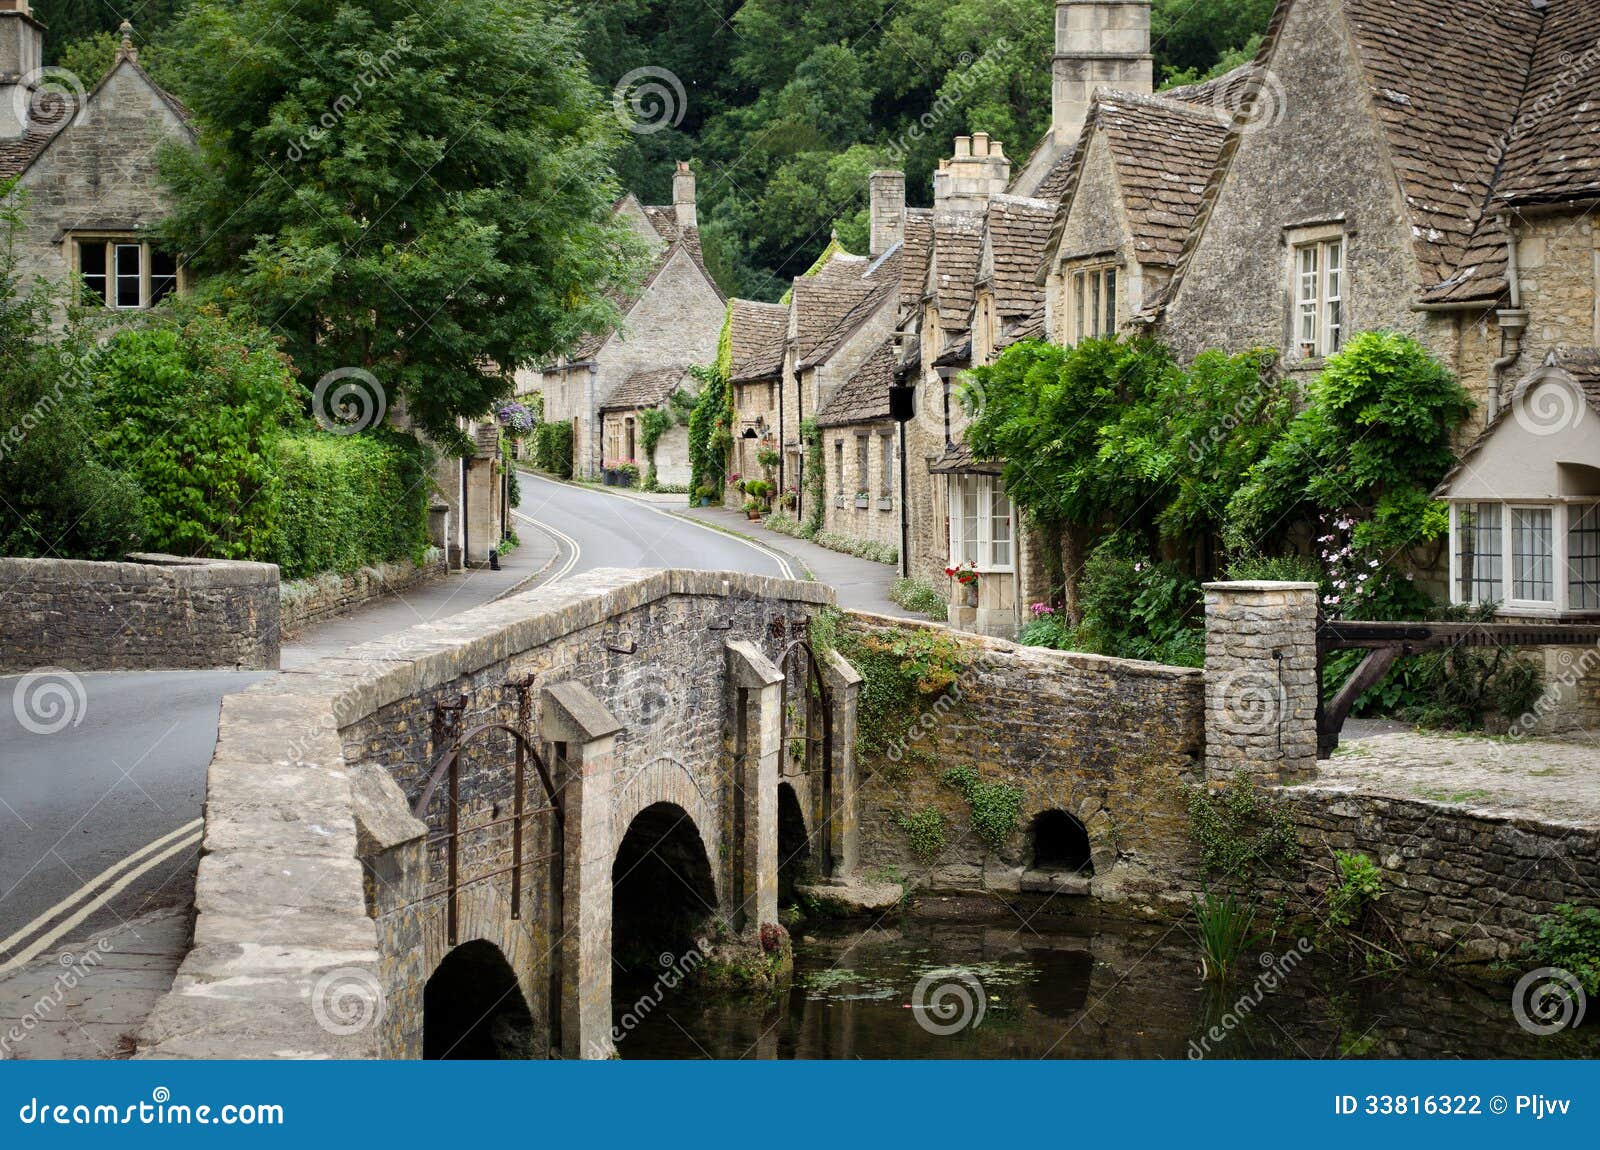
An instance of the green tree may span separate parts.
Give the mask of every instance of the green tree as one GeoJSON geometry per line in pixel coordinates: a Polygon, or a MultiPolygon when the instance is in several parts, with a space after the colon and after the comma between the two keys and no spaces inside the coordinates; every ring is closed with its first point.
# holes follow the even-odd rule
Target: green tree
{"type": "Polygon", "coordinates": [[[615,321],[612,293],[636,273],[636,254],[606,210],[617,192],[610,168],[621,130],[607,101],[588,79],[574,26],[546,0],[442,0],[421,11],[407,0],[196,0],[171,34],[171,55],[181,63],[180,91],[202,127],[199,150],[170,148],[164,159],[164,178],[176,210],[163,227],[168,238],[210,281],[204,290],[251,311],[280,333],[308,385],[336,369],[367,370],[440,444],[466,450],[455,419],[480,414],[509,392],[514,368],[554,356],[585,331],[615,321]]]}
{"type": "Polygon", "coordinates": [[[87,329],[73,322],[59,337],[50,334],[55,295],[43,281],[23,282],[18,273],[15,242],[23,225],[24,206],[12,180],[0,184],[0,556],[114,559],[141,545],[139,488],[128,476],[104,464],[92,450],[100,422],[92,401],[98,350],[87,329]]]}

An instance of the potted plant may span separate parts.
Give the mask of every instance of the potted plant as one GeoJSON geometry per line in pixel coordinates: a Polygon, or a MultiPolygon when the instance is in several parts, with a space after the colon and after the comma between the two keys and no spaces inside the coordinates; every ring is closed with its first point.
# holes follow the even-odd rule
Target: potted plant
{"type": "Polygon", "coordinates": [[[614,463],[603,460],[601,469],[603,484],[607,486],[615,486],[617,482],[617,473],[614,463]]]}
{"type": "Polygon", "coordinates": [[[889,511],[893,509],[894,503],[892,495],[880,495],[877,500],[877,508],[881,511],[889,511]]]}
{"type": "Polygon", "coordinates": [[[768,448],[763,448],[758,451],[757,458],[759,463],[764,469],[771,470],[776,469],[781,462],[781,455],[776,449],[768,448]]]}
{"type": "Polygon", "coordinates": [[[755,521],[760,519],[762,507],[759,501],[753,498],[747,498],[743,506],[748,520],[755,521]]]}
{"type": "Polygon", "coordinates": [[[956,583],[956,589],[961,597],[957,604],[975,608],[978,601],[978,574],[973,561],[965,561],[945,569],[946,575],[956,583]]]}
{"type": "Polygon", "coordinates": [[[752,480],[745,483],[744,488],[745,494],[761,508],[764,509],[768,506],[773,489],[773,484],[763,480],[752,480]]]}
{"type": "Polygon", "coordinates": [[[695,494],[697,506],[704,507],[708,506],[711,500],[717,493],[715,488],[709,484],[703,484],[695,489],[695,494]]]}
{"type": "Polygon", "coordinates": [[[787,510],[791,510],[797,505],[798,497],[798,489],[792,486],[783,492],[780,498],[780,502],[782,507],[787,510]]]}
{"type": "Polygon", "coordinates": [[[615,474],[618,485],[627,488],[636,487],[640,476],[640,469],[633,460],[621,461],[617,466],[615,474]]]}
{"type": "Polygon", "coordinates": [[[870,498],[870,492],[862,488],[855,493],[855,507],[862,510],[868,506],[870,498]]]}

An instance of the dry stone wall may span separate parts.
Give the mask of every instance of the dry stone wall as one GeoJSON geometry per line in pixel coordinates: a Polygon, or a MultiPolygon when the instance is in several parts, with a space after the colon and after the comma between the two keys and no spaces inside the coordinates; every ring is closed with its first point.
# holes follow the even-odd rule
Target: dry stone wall
{"type": "Polygon", "coordinates": [[[49,665],[74,671],[177,669],[276,669],[279,662],[279,577],[276,565],[137,554],[125,562],[0,558],[0,673],[21,672],[49,665]]]}

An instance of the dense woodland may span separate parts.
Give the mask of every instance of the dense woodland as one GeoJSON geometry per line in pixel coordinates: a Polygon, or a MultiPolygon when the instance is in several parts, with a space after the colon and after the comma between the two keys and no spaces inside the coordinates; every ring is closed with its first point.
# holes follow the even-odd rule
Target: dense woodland
{"type": "MultiPolygon", "coordinates": [[[[912,201],[927,203],[934,169],[955,134],[987,130],[1021,162],[1049,123],[1053,0],[608,0],[571,6],[597,87],[607,93],[634,68],[664,68],[679,80],[685,97],[660,130],[629,136],[617,163],[620,182],[650,202],[669,201],[672,161],[692,157],[700,173],[700,220],[710,267],[726,292],[773,300],[819,255],[834,228],[851,251],[866,249],[866,173],[892,159],[905,167],[912,201]],[[910,132],[922,117],[933,109],[945,109],[926,131],[910,132]]],[[[1184,82],[1232,67],[1252,55],[1271,15],[1274,0],[1154,0],[1153,43],[1158,83],[1184,82]]],[[[126,14],[158,78],[182,86],[160,63],[163,35],[185,0],[149,0],[141,5],[103,0],[36,0],[35,10],[49,26],[48,61],[88,70],[112,52],[110,34],[126,14]]]]}

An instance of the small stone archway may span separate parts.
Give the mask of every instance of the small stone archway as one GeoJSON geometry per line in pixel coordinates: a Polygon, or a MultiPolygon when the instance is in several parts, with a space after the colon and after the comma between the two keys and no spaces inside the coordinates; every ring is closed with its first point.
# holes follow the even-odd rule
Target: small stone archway
{"type": "Polygon", "coordinates": [[[1092,847],[1087,829],[1077,816],[1058,807],[1040,811],[1030,822],[1027,829],[1028,869],[1038,871],[1063,871],[1086,878],[1092,877],[1095,872],[1092,847]]]}
{"type": "Polygon", "coordinates": [[[428,980],[423,991],[423,1058],[465,1060],[525,1059],[535,1057],[533,1018],[515,972],[498,946],[476,938],[451,949],[428,980]]]}
{"type": "Polygon", "coordinates": [[[675,803],[663,801],[648,805],[633,818],[618,842],[612,865],[612,963],[620,976],[652,972],[666,955],[676,961],[693,949],[707,922],[720,914],[713,868],[702,836],[690,813],[675,803]]]}

